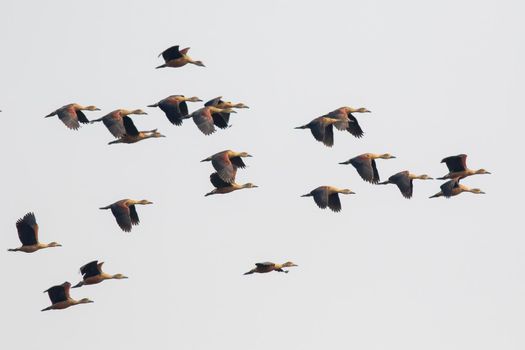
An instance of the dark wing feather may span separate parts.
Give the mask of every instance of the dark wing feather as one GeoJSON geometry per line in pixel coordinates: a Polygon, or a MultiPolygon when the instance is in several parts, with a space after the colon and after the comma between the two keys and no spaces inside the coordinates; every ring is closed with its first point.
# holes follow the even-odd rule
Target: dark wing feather
{"type": "Polygon", "coordinates": [[[90,122],[86,116],[81,110],[77,110],[76,112],[76,116],[79,122],[82,123],[86,124],[90,122]]]}
{"type": "Polygon", "coordinates": [[[126,129],[125,129],[123,121],[121,117],[117,116],[110,115],[103,118],[103,123],[114,137],[119,138],[126,134],[126,129]]]}
{"type": "Polygon", "coordinates": [[[212,106],[216,106],[220,103],[222,103],[221,98],[223,97],[217,97],[213,99],[212,99],[205,103],[204,107],[212,106]]]}
{"type": "Polygon", "coordinates": [[[187,103],[185,101],[181,101],[178,106],[181,114],[183,116],[187,116],[189,112],[188,109],[187,103]]]}
{"type": "Polygon", "coordinates": [[[337,212],[341,211],[341,204],[340,199],[338,193],[333,193],[328,196],[328,206],[332,211],[337,212]]]}
{"type": "Polygon", "coordinates": [[[408,199],[412,197],[413,191],[413,180],[408,176],[408,172],[407,171],[403,171],[394,175],[389,178],[389,182],[396,184],[399,189],[404,197],[408,199]]]}
{"type": "Polygon", "coordinates": [[[65,289],[66,289],[64,285],[58,285],[52,287],[45,291],[46,292],[47,292],[52,304],[55,304],[64,301],[68,299],[68,296],[65,289]]]}
{"type": "Polygon", "coordinates": [[[356,169],[358,173],[361,177],[364,180],[368,182],[374,183],[375,179],[375,175],[377,172],[377,170],[374,170],[371,160],[368,158],[364,158],[357,156],[359,157],[351,158],[350,162],[356,169]]]}
{"type": "Polygon", "coordinates": [[[441,163],[446,163],[447,166],[449,170],[449,172],[459,172],[463,171],[467,169],[466,165],[466,161],[467,155],[465,154],[459,154],[461,155],[447,157],[442,160],[441,163]]]}
{"type": "Polygon", "coordinates": [[[130,212],[130,217],[132,225],[138,225],[140,221],[138,215],[137,210],[136,212],[136,207],[135,205],[131,205],[129,206],[130,212]]]}
{"type": "Polygon", "coordinates": [[[187,107],[185,102],[178,103],[168,102],[167,103],[163,103],[159,104],[160,109],[166,114],[166,116],[171,123],[177,125],[182,125],[183,120],[183,116],[187,115],[187,107]],[[186,111],[185,109],[186,114],[183,114],[182,110],[181,109],[183,103],[185,107],[186,105],[186,111]]]}
{"type": "Polygon", "coordinates": [[[212,157],[212,165],[217,172],[218,176],[225,182],[230,184],[234,182],[236,173],[236,170],[229,158],[227,152],[222,152],[212,157]]]}
{"type": "Polygon", "coordinates": [[[275,266],[275,263],[269,262],[264,262],[260,263],[256,263],[255,265],[258,267],[271,267],[275,266]]]}
{"type": "Polygon", "coordinates": [[[213,113],[212,116],[214,124],[218,127],[222,129],[228,128],[229,125],[228,125],[230,114],[231,113],[227,113],[223,112],[224,113],[213,113]]]}
{"type": "Polygon", "coordinates": [[[349,122],[350,124],[349,119],[346,114],[339,109],[326,114],[328,115],[325,116],[332,118],[337,119],[339,120],[333,125],[339,130],[347,130],[348,128],[349,122]]]}
{"type": "Polygon", "coordinates": [[[317,188],[311,192],[315,202],[318,206],[318,207],[323,209],[327,207],[329,203],[328,193],[325,189],[321,188],[317,188]]]}
{"type": "Polygon", "coordinates": [[[162,52],[161,54],[166,62],[179,58],[183,57],[182,56],[181,52],[179,50],[179,46],[177,45],[169,48],[162,52]]]}
{"type": "Polygon", "coordinates": [[[139,135],[139,131],[138,130],[135,126],[132,120],[129,116],[125,116],[121,119],[123,119],[124,129],[125,127],[126,134],[131,136],[135,136],[139,135]]]}
{"type": "Polygon", "coordinates": [[[375,159],[371,159],[371,163],[373,170],[373,178],[372,183],[377,183],[381,180],[380,179],[376,164],[375,159]]]}
{"type": "Polygon", "coordinates": [[[361,138],[364,134],[364,133],[359,124],[356,118],[350,113],[348,113],[348,117],[351,122],[349,122],[347,127],[346,130],[354,136],[358,138],[361,138]]]}
{"type": "Polygon", "coordinates": [[[111,206],[111,210],[119,226],[122,230],[126,232],[130,232],[132,228],[132,223],[130,215],[130,209],[125,205],[120,203],[116,203],[111,206]]]}
{"type": "Polygon", "coordinates": [[[70,108],[63,108],[65,109],[60,109],[56,112],[58,117],[68,128],[76,130],[80,127],[77,116],[74,109],[70,108]]]}
{"type": "Polygon", "coordinates": [[[98,261],[96,260],[88,263],[84,265],[80,268],[80,272],[83,276],[83,279],[99,275],[101,272],[98,267],[98,261]]]}
{"type": "Polygon", "coordinates": [[[210,181],[214,187],[219,188],[230,187],[231,185],[231,184],[226,182],[221,179],[217,173],[212,173],[210,176],[210,181]]]}
{"type": "Polygon", "coordinates": [[[332,147],[334,143],[333,132],[333,125],[331,124],[325,126],[325,136],[323,142],[326,146],[331,147],[332,147]]]}
{"type": "Polygon", "coordinates": [[[453,179],[446,182],[442,185],[440,187],[443,194],[443,196],[448,198],[452,196],[454,188],[458,187],[459,185],[459,179],[453,179]]]}
{"type": "Polygon", "coordinates": [[[38,243],[38,224],[36,223],[36,219],[34,213],[27,213],[24,217],[20,219],[16,222],[16,226],[18,233],[19,238],[23,246],[33,245],[38,243]]]}
{"type": "Polygon", "coordinates": [[[317,141],[324,142],[325,138],[325,128],[324,126],[319,119],[318,119],[309,123],[308,125],[310,129],[312,134],[317,141]]]}
{"type": "Polygon", "coordinates": [[[247,165],[243,162],[242,157],[234,157],[230,158],[230,160],[233,165],[238,168],[245,168],[246,166],[247,165]]]}
{"type": "Polygon", "coordinates": [[[213,119],[209,110],[205,109],[204,110],[195,111],[192,115],[194,123],[196,124],[200,131],[206,135],[210,135],[216,131],[214,124],[213,119]]]}

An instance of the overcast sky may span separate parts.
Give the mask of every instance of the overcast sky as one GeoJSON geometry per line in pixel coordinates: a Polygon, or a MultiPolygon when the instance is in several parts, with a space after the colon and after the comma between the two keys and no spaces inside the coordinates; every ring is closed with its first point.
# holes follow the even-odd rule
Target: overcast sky
{"type": "MultiPolygon", "coordinates": [[[[522,221],[524,192],[519,179],[523,172],[524,21],[520,1],[393,1],[285,1],[56,1],[36,2],[3,0],[0,5],[1,59],[0,71],[1,147],[3,160],[0,227],[2,282],[0,323],[5,349],[88,349],[117,347],[131,349],[239,349],[484,350],[525,348],[525,239],[522,221]],[[413,200],[404,199],[395,186],[376,186],[363,182],[352,167],[337,164],[364,152],[393,153],[398,159],[377,161],[382,180],[403,169],[438,177],[448,172],[441,158],[466,152],[470,168],[485,168],[494,174],[469,177],[462,183],[485,190],[486,195],[463,194],[453,199],[427,199],[439,190],[440,181],[416,181],[413,200]],[[168,137],[128,145],[107,145],[113,138],[102,124],[87,125],[76,131],[69,130],[56,118],[42,117],[71,102],[97,105],[102,111],[85,113],[91,120],[118,108],[144,108],[150,115],[133,117],[139,130],[158,129],[168,137]],[[252,107],[232,116],[232,127],[204,137],[190,119],[180,127],[172,126],[160,110],[145,107],[175,93],[207,100],[217,96],[252,107]],[[78,267],[94,259],[105,261],[105,272],[127,274],[130,278],[72,290],[72,298],[89,297],[96,302],[61,311],[39,312],[51,303],[43,290],[66,281],[79,282],[78,267]],[[366,135],[362,140],[336,130],[333,149],[315,141],[309,131],[292,129],[345,104],[370,109],[372,114],[356,115],[366,135]],[[225,149],[250,152],[247,168],[237,173],[237,181],[257,183],[260,187],[209,197],[211,164],[198,161],[225,149]],[[5,252],[19,245],[14,222],[28,211],[35,211],[42,242],[57,241],[64,246],[29,254],[5,252]],[[129,235],[120,230],[110,212],[97,209],[123,198],[150,199],[155,205],[137,207],[141,222],[129,235]],[[342,213],[321,210],[304,194],[323,184],[353,189],[358,194],[341,197],[342,213]],[[163,61],[157,54],[176,44],[191,47],[190,56],[207,64],[205,68],[190,65],[177,69],[153,69],[163,61]],[[292,261],[300,265],[287,274],[241,275],[257,261],[292,261]]],[[[190,112],[202,105],[189,103],[190,112]]]]}

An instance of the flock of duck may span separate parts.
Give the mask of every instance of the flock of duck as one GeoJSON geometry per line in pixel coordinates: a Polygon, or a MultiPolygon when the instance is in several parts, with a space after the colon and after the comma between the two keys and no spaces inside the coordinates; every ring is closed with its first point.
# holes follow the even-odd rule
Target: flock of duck
{"type": "MultiPolygon", "coordinates": [[[[171,95],[147,107],[160,108],[172,124],[178,126],[182,125],[185,119],[192,119],[200,131],[206,135],[211,135],[219,129],[229,128],[230,114],[236,113],[235,109],[250,108],[244,104],[224,101],[220,96],[206,102],[202,108],[189,112],[187,102],[204,102],[199,98],[180,95],[171,95]]],[[[80,128],[80,124],[92,124],[101,121],[115,139],[108,144],[125,143],[135,143],[146,139],[165,137],[157,129],[146,131],[138,131],[130,115],[147,115],[142,109],[117,109],[99,118],[90,121],[82,111],[99,111],[100,109],[92,105],[86,106],[70,103],[45,116],[45,118],[56,116],[70,129],[76,130],[80,128]]],[[[333,127],[341,131],[346,131],[357,138],[361,138],[364,134],[354,113],[371,113],[367,108],[341,107],[315,119],[295,129],[309,129],[315,139],[328,147],[332,147],[334,143],[333,127]]],[[[258,187],[251,183],[240,184],[236,183],[237,170],[247,167],[242,158],[252,157],[249,153],[226,150],[214,154],[201,161],[210,162],[215,171],[209,177],[214,189],[204,195],[225,194],[241,189],[258,187]]],[[[406,170],[390,176],[387,181],[381,182],[375,159],[392,159],[396,157],[388,153],[381,154],[365,153],[338,164],[351,164],[364,181],[374,184],[395,184],[405,198],[410,199],[413,194],[413,179],[428,180],[434,179],[426,174],[416,175],[406,170]]],[[[102,271],[103,262],[94,260],[81,267],[82,281],[73,286],[68,282],[53,286],[45,291],[48,295],[52,304],[41,311],[64,309],[77,304],[92,303],[88,298],[77,300],[70,297],[70,289],[99,283],[111,279],[127,279],[123,274],[109,274],[102,271]]],[[[482,190],[460,184],[460,180],[476,174],[491,174],[484,169],[474,170],[468,168],[466,164],[467,154],[445,157],[441,162],[446,164],[449,173],[437,179],[447,181],[440,186],[440,191],[429,198],[442,197],[448,198],[467,192],[483,194],[482,190]]],[[[15,252],[33,253],[42,249],[61,246],[58,242],[43,243],[39,241],[39,229],[34,213],[29,212],[15,223],[22,247],[7,250],[15,252]]],[[[122,199],[99,209],[104,210],[110,209],[119,227],[125,232],[130,232],[133,226],[140,222],[136,206],[152,204],[149,200],[122,199]]],[[[322,209],[328,208],[338,213],[342,208],[339,194],[355,194],[352,190],[328,186],[320,186],[301,197],[312,197],[317,206],[322,209]]],[[[155,68],[171,67],[176,68],[189,64],[205,67],[203,63],[192,59],[188,54],[189,48],[179,49],[179,46],[173,46],[161,53],[165,63],[155,68]]],[[[282,264],[270,262],[256,263],[254,268],[244,274],[276,272],[287,272],[286,268],[298,266],[289,261],[282,264]]]]}

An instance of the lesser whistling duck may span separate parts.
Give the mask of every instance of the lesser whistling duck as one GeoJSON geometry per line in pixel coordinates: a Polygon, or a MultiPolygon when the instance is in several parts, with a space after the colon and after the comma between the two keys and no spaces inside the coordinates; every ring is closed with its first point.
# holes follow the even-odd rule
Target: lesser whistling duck
{"type": "Polygon", "coordinates": [[[41,311],[56,310],[65,309],[72,306],[80,304],[93,303],[93,301],[87,298],[84,298],[80,300],[75,300],[70,297],[70,292],[71,284],[68,282],[64,282],[63,284],[54,286],[43,292],[47,293],[52,303],[52,305],[41,310],[41,311]]]}
{"type": "Polygon", "coordinates": [[[341,107],[325,115],[332,118],[338,119],[338,122],[333,125],[339,130],[346,130],[355,137],[360,138],[364,135],[364,133],[355,117],[352,113],[370,113],[371,111],[365,108],[341,107]]]}
{"type": "Polygon", "coordinates": [[[205,67],[202,61],[194,61],[190,56],[186,55],[190,48],[189,47],[179,50],[179,45],[173,46],[167,49],[160,54],[159,53],[159,58],[162,54],[162,56],[165,61],[165,63],[161,65],[156,67],[157,68],[169,67],[176,68],[181,67],[189,63],[192,64],[203,67],[205,67]]]}
{"type": "Polygon", "coordinates": [[[435,198],[443,196],[444,197],[449,198],[453,196],[456,196],[464,192],[468,192],[476,194],[486,194],[481,189],[477,188],[470,188],[466,186],[459,183],[460,178],[456,178],[446,182],[440,186],[441,191],[428,198],[435,198]]]}
{"type": "Polygon", "coordinates": [[[338,119],[326,117],[322,116],[314,119],[307,124],[294,128],[297,129],[309,129],[316,140],[320,142],[329,147],[332,147],[334,143],[333,136],[333,125],[339,121],[338,119]]]}
{"type": "Polygon", "coordinates": [[[18,233],[19,238],[22,244],[20,248],[8,249],[8,251],[14,252],[19,251],[27,253],[32,253],[37,251],[41,249],[53,247],[61,247],[61,244],[56,242],[46,243],[42,243],[38,241],[38,233],[39,229],[34,213],[30,212],[16,222],[16,226],[18,233]]]}
{"type": "Polygon", "coordinates": [[[315,202],[319,208],[324,209],[328,207],[334,212],[338,212],[342,210],[341,204],[338,193],[345,194],[356,194],[349,189],[340,189],[335,187],[329,186],[321,186],[300,197],[308,197],[312,196],[315,202]]]}
{"type": "Polygon", "coordinates": [[[102,266],[105,262],[99,262],[96,260],[88,263],[84,265],[80,268],[80,272],[83,276],[83,280],[76,285],[71,288],[76,288],[80,287],[84,285],[90,285],[97,284],[105,280],[114,279],[127,279],[128,277],[123,275],[119,273],[114,275],[108,274],[102,271],[102,266]]]}
{"type": "Polygon", "coordinates": [[[56,115],[67,127],[71,129],[76,130],[80,127],[80,123],[86,124],[90,122],[82,111],[84,110],[89,111],[100,111],[100,109],[92,105],[88,106],[82,106],[76,103],[72,103],[64,106],[58,109],[43,118],[48,118],[56,115]]]}
{"type": "Polygon", "coordinates": [[[193,112],[190,116],[201,132],[206,135],[210,135],[216,131],[214,124],[213,114],[218,113],[235,113],[237,112],[229,108],[223,109],[212,106],[205,106],[205,107],[197,110],[193,112]]]}
{"type": "Polygon", "coordinates": [[[116,220],[119,226],[122,230],[126,232],[130,232],[132,228],[132,225],[138,225],[140,221],[136,210],[135,205],[146,205],[154,203],[147,200],[142,200],[122,199],[108,206],[99,208],[103,210],[110,209],[116,220]]]}
{"type": "Polygon", "coordinates": [[[378,184],[395,184],[399,189],[404,197],[408,199],[412,198],[413,190],[413,179],[428,180],[434,179],[425,174],[421,175],[417,175],[413,174],[408,171],[402,171],[398,173],[389,177],[388,181],[381,182],[378,184]]]}
{"type": "MultiPolygon", "coordinates": [[[[246,188],[257,188],[258,186],[251,183],[242,184],[238,184],[234,182],[230,183],[223,181],[217,173],[212,173],[210,176],[210,182],[214,185],[215,189],[204,195],[207,196],[217,194],[224,194],[232,192],[238,190],[246,188]]],[[[234,176],[235,178],[235,173],[234,176]]]]}
{"type": "MultiPolygon", "coordinates": [[[[222,101],[222,95],[206,102],[205,105],[206,107],[213,106],[217,108],[226,109],[238,108],[239,109],[246,108],[250,108],[243,103],[235,103],[227,101],[222,101]]],[[[229,124],[230,113],[226,112],[217,112],[212,114],[213,121],[216,126],[222,129],[228,128],[230,125],[229,124]]]]}
{"type": "Polygon", "coordinates": [[[248,272],[244,273],[244,275],[247,275],[255,273],[267,273],[273,271],[288,273],[290,271],[288,270],[283,270],[283,268],[298,266],[292,262],[290,261],[289,261],[282,264],[277,264],[272,262],[268,262],[256,263],[256,267],[248,272]]]}
{"type": "Polygon", "coordinates": [[[382,154],[365,153],[355,157],[347,161],[338,164],[352,164],[355,168],[363,180],[372,183],[377,184],[380,179],[378,171],[376,165],[375,159],[391,159],[396,157],[388,153],[382,154]]]}
{"type": "Polygon", "coordinates": [[[188,107],[186,102],[202,102],[202,100],[197,97],[191,97],[187,98],[182,95],[172,95],[154,104],[148,105],[148,107],[159,107],[166,115],[166,116],[171,123],[178,126],[182,125],[184,119],[188,118],[188,107]]]}
{"type": "Polygon", "coordinates": [[[449,170],[448,174],[442,177],[437,178],[441,180],[443,179],[464,178],[472,175],[479,174],[492,174],[484,169],[473,170],[466,167],[466,162],[467,154],[460,154],[460,155],[446,157],[446,158],[442,159],[441,163],[446,163],[449,170]]]}
{"type": "Polygon", "coordinates": [[[237,152],[230,150],[226,150],[215,154],[207,158],[202,160],[201,162],[211,161],[214,168],[217,172],[218,176],[224,181],[228,183],[234,182],[237,168],[245,168],[246,166],[242,159],[244,157],[253,157],[246,152],[237,152]]]}
{"type": "Polygon", "coordinates": [[[132,110],[121,109],[117,109],[102,117],[98,119],[92,120],[91,123],[102,121],[109,131],[114,137],[119,138],[126,134],[126,130],[124,124],[123,117],[130,115],[147,115],[147,113],[140,109],[132,110]]]}
{"type": "Polygon", "coordinates": [[[122,119],[126,133],[116,140],[112,141],[108,143],[109,145],[114,144],[121,143],[125,143],[129,144],[134,143],[150,138],[155,138],[166,137],[160,133],[156,129],[148,131],[138,131],[133,122],[131,118],[125,115],[122,119]]]}

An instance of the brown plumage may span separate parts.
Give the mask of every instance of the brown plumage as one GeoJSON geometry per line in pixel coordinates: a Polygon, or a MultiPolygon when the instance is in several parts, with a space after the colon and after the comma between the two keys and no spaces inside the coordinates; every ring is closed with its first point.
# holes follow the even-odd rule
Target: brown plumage
{"type": "Polygon", "coordinates": [[[112,279],[126,279],[129,278],[121,274],[117,274],[111,275],[106,273],[102,271],[102,265],[105,263],[101,262],[100,263],[96,260],[88,263],[84,265],[80,268],[80,272],[83,276],[83,280],[76,285],[71,288],[76,288],[80,287],[84,285],[90,285],[97,284],[105,280],[112,279]]]}
{"type": "Polygon", "coordinates": [[[312,196],[315,202],[319,208],[324,209],[328,207],[334,212],[338,212],[342,210],[341,204],[338,193],[345,194],[356,194],[349,189],[340,189],[335,187],[329,186],[321,186],[300,197],[308,197],[312,196]]]}
{"type": "Polygon", "coordinates": [[[64,282],[63,284],[54,286],[43,292],[47,293],[52,303],[52,305],[41,310],[42,311],[55,310],[64,309],[75,305],[89,303],[94,303],[90,300],[88,298],[84,298],[80,300],[75,300],[70,297],[70,292],[71,284],[68,282],[64,282]]]}
{"type": "Polygon", "coordinates": [[[116,220],[118,225],[122,230],[126,232],[130,232],[132,228],[132,225],[139,225],[139,219],[138,214],[136,210],[135,205],[141,205],[154,204],[147,200],[142,200],[122,199],[108,206],[99,208],[103,210],[110,209],[116,220]]]}
{"type": "Polygon", "coordinates": [[[197,97],[191,97],[187,98],[182,95],[172,95],[160,101],[156,104],[148,105],[148,107],[159,107],[165,114],[169,121],[173,124],[178,126],[182,124],[184,119],[190,118],[189,117],[188,107],[186,102],[202,102],[202,100],[197,97]]]}
{"type": "Polygon", "coordinates": [[[408,199],[412,198],[413,190],[413,180],[415,179],[428,180],[433,179],[425,174],[421,175],[417,175],[413,174],[408,171],[403,171],[391,176],[390,176],[388,180],[384,182],[378,184],[393,184],[397,185],[403,196],[408,199]]]}
{"type": "Polygon", "coordinates": [[[333,125],[338,122],[338,119],[330,118],[322,116],[314,119],[307,124],[294,128],[297,129],[309,129],[316,140],[320,142],[329,147],[332,147],[334,143],[333,134],[333,125]]]}
{"type": "Polygon", "coordinates": [[[361,138],[364,134],[364,133],[355,117],[352,113],[368,113],[372,112],[364,108],[357,108],[357,109],[350,107],[341,107],[327,114],[326,116],[332,118],[338,119],[338,122],[333,125],[339,130],[345,130],[357,138],[361,138]]]}
{"type": "Polygon", "coordinates": [[[160,54],[159,53],[159,58],[162,54],[163,60],[164,58],[165,63],[155,68],[160,68],[169,67],[176,68],[181,67],[189,63],[192,64],[203,67],[206,66],[200,61],[194,61],[190,56],[186,55],[190,48],[189,47],[179,50],[179,45],[173,46],[167,49],[160,54]]]}
{"type": "MultiPolygon", "coordinates": [[[[248,106],[242,103],[234,103],[227,101],[223,101],[221,95],[205,103],[205,107],[211,106],[222,109],[229,109],[236,108],[240,109],[245,108],[249,108],[248,106]]],[[[218,127],[224,129],[230,127],[229,123],[230,113],[228,112],[218,112],[212,113],[213,123],[218,127]]]]}
{"type": "Polygon", "coordinates": [[[119,138],[126,134],[126,129],[124,123],[124,117],[131,115],[146,115],[148,114],[140,109],[133,110],[117,109],[98,119],[92,120],[91,123],[102,121],[109,131],[114,137],[119,138]]]}
{"type": "Polygon", "coordinates": [[[55,242],[47,243],[43,243],[39,242],[38,237],[39,226],[38,225],[34,213],[30,212],[16,222],[16,226],[20,242],[22,243],[22,247],[7,250],[14,252],[19,251],[27,253],[32,253],[37,251],[41,249],[53,247],[61,247],[61,244],[55,242]]]}
{"type": "Polygon", "coordinates": [[[214,126],[215,122],[214,121],[213,114],[218,113],[237,113],[231,109],[223,109],[212,106],[206,106],[202,108],[195,111],[190,115],[200,131],[206,135],[209,135],[215,132],[216,130],[214,126]]]}
{"type": "Polygon", "coordinates": [[[460,184],[460,178],[455,178],[446,182],[440,186],[441,191],[428,198],[435,198],[443,196],[444,197],[449,198],[453,196],[456,196],[464,192],[468,192],[476,194],[486,194],[481,189],[475,188],[470,188],[464,185],[460,184]]]}
{"type": "Polygon", "coordinates": [[[86,124],[90,122],[82,111],[84,110],[89,111],[99,111],[100,109],[94,106],[87,106],[85,107],[76,103],[72,103],[62,107],[58,109],[43,118],[48,118],[56,115],[69,129],[77,130],[80,126],[80,123],[86,124]]]}
{"type": "Polygon", "coordinates": [[[446,158],[442,159],[441,163],[446,163],[449,170],[448,174],[437,179],[448,179],[459,178],[461,179],[471,175],[480,174],[492,174],[484,169],[473,170],[468,168],[466,164],[467,154],[460,154],[460,155],[446,157],[446,158]]]}
{"type": "Polygon", "coordinates": [[[256,263],[256,267],[248,272],[244,273],[244,275],[247,275],[255,273],[267,273],[273,271],[288,273],[290,271],[288,270],[283,270],[283,268],[290,267],[299,266],[289,261],[282,264],[277,264],[272,262],[268,262],[256,263]]]}
{"type": "Polygon", "coordinates": [[[108,143],[109,145],[119,143],[125,143],[129,144],[134,143],[150,138],[155,138],[166,137],[159,133],[156,129],[148,131],[138,131],[133,122],[131,118],[125,115],[122,119],[124,126],[125,130],[125,134],[120,137],[116,140],[112,141],[108,143]]]}
{"type": "Polygon", "coordinates": [[[355,168],[363,180],[372,183],[377,184],[380,180],[379,174],[376,165],[375,159],[388,159],[397,158],[388,153],[382,154],[364,153],[349,160],[338,164],[352,164],[355,168]]]}
{"type": "MultiPolygon", "coordinates": [[[[220,176],[215,172],[210,175],[210,181],[215,188],[215,189],[204,195],[207,196],[218,194],[224,194],[232,192],[238,190],[246,188],[257,188],[258,186],[252,183],[248,183],[240,185],[234,182],[230,183],[226,182],[220,178],[220,176]]],[[[234,176],[235,178],[235,173],[234,176]]]]}
{"type": "Polygon", "coordinates": [[[245,168],[246,166],[242,159],[244,157],[253,157],[246,152],[237,152],[230,150],[226,150],[215,154],[207,158],[202,160],[201,162],[211,161],[214,168],[217,172],[218,176],[224,181],[231,184],[235,181],[236,172],[238,168],[245,168]]]}

